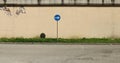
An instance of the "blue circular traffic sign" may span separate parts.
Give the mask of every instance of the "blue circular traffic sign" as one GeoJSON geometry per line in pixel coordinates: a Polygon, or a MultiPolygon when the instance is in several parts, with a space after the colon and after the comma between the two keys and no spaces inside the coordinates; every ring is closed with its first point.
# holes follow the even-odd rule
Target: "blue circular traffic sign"
{"type": "Polygon", "coordinates": [[[58,14],[57,13],[54,17],[55,22],[56,21],[59,21],[61,18],[62,17],[58,14]]]}

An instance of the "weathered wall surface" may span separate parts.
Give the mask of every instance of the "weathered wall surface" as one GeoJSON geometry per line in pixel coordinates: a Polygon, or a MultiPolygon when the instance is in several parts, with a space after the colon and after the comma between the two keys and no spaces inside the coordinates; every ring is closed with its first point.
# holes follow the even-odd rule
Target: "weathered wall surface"
{"type": "Polygon", "coordinates": [[[16,8],[12,8],[12,6],[10,9],[12,13],[12,16],[5,15],[4,11],[1,10],[0,13],[0,37],[34,37],[39,36],[42,32],[46,33],[47,37],[50,38],[55,38],[56,36],[56,23],[53,18],[55,14],[59,14],[61,15],[61,19],[59,23],[59,38],[79,38],[84,37],[91,38],[96,37],[94,38],[111,37],[120,37],[120,8],[118,7],[29,7],[25,8],[26,10],[26,14],[22,14],[18,15],[14,14],[16,10],[16,8]]]}

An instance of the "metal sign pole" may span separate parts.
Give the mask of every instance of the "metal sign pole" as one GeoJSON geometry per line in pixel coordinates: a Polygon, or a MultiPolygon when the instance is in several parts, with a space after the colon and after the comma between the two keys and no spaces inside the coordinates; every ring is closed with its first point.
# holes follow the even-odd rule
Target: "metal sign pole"
{"type": "Polygon", "coordinates": [[[57,41],[58,39],[58,20],[57,22],[57,41]]]}
{"type": "Polygon", "coordinates": [[[61,18],[59,14],[56,14],[54,17],[55,22],[56,20],[56,26],[57,24],[56,28],[57,26],[56,33],[56,37],[58,42],[58,23],[61,18]]]}

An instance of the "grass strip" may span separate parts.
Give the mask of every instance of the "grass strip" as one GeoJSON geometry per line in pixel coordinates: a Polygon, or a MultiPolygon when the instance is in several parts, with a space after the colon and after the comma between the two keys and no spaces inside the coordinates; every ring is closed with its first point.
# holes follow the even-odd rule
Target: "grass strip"
{"type": "Polygon", "coordinates": [[[27,42],[40,43],[89,43],[87,44],[91,43],[95,43],[93,44],[100,43],[120,43],[120,39],[116,39],[106,38],[85,38],[73,39],[69,39],[59,38],[58,40],[55,38],[46,38],[44,39],[40,38],[0,38],[0,42],[23,42],[23,43],[27,42]]]}

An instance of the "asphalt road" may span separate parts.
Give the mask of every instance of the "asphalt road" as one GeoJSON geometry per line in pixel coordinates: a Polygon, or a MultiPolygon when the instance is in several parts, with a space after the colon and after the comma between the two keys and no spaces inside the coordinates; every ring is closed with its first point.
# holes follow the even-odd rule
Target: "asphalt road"
{"type": "Polygon", "coordinates": [[[0,63],[120,63],[120,45],[45,45],[39,44],[37,45],[33,44],[35,45],[30,44],[32,45],[25,44],[27,45],[19,44],[0,44],[0,63]]]}

